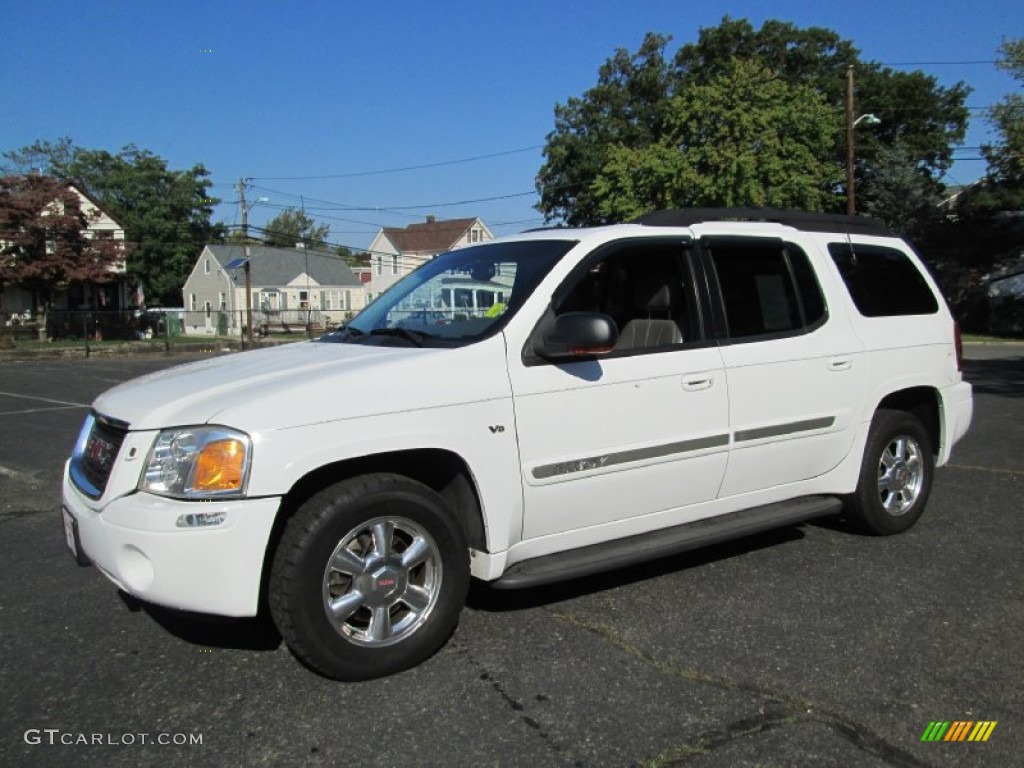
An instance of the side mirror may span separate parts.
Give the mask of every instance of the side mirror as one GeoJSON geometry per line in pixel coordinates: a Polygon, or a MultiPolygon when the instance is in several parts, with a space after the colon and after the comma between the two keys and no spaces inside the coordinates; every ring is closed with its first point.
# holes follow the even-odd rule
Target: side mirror
{"type": "Polygon", "coordinates": [[[556,317],[553,323],[543,335],[539,347],[534,349],[537,355],[546,359],[561,360],[607,354],[613,349],[618,339],[618,328],[610,316],[594,312],[569,312],[556,317]]]}

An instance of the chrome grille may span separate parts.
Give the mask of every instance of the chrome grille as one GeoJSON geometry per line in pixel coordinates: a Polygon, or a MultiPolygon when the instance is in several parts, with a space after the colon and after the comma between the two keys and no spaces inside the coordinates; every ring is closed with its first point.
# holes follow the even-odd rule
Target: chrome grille
{"type": "Polygon", "coordinates": [[[84,493],[93,498],[99,498],[104,491],[119,451],[128,431],[126,424],[91,413],[84,425],[72,456],[71,473],[75,485],[84,493]]]}

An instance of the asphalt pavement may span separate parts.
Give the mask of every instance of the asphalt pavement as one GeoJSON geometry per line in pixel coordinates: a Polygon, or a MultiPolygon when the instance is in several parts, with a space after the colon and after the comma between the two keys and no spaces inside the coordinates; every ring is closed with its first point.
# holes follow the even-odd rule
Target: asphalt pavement
{"type": "Polygon", "coordinates": [[[968,345],[967,377],[975,384],[975,422],[948,466],[938,471],[927,513],[910,533],[882,539],[854,534],[840,519],[802,525],[584,580],[522,592],[500,592],[475,584],[454,637],[435,657],[413,670],[382,680],[347,685],[322,679],[297,663],[265,620],[210,621],[125,600],[94,568],[77,568],[64,544],[59,514],[61,467],[91,400],[110,385],[183,360],[153,357],[0,363],[0,636],[4,654],[0,677],[0,765],[505,766],[1016,766],[1024,752],[1024,578],[1020,495],[1024,473],[1024,345],[968,345]],[[922,742],[920,738],[933,721],[996,721],[988,742],[922,742]]]}

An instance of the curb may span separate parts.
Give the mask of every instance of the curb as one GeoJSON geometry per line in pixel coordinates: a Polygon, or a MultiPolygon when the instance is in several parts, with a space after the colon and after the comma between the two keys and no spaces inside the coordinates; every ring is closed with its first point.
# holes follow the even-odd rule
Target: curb
{"type": "Polygon", "coordinates": [[[0,363],[39,360],[84,359],[99,358],[129,357],[138,355],[150,357],[161,356],[167,357],[226,354],[278,346],[308,340],[305,336],[297,339],[266,341],[254,341],[252,347],[243,349],[240,343],[219,341],[204,343],[200,341],[172,344],[169,350],[162,345],[148,343],[126,342],[122,344],[95,346],[64,346],[49,348],[23,349],[0,349],[0,363]]]}

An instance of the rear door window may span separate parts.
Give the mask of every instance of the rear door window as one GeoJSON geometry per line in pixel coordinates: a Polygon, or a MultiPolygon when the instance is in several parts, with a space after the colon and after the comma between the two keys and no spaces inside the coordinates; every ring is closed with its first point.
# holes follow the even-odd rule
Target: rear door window
{"type": "Polygon", "coordinates": [[[822,325],[827,315],[826,305],[812,268],[805,253],[793,244],[771,239],[721,237],[709,237],[701,241],[709,256],[721,296],[728,338],[747,339],[803,333],[822,325]]]}

